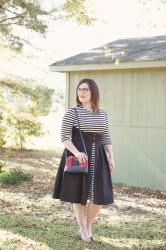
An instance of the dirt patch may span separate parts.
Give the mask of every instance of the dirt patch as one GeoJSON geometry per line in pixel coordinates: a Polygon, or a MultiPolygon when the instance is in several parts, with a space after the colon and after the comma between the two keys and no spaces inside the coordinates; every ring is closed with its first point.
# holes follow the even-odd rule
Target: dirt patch
{"type": "MultiPolygon", "coordinates": [[[[35,174],[32,182],[25,182],[12,186],[5,185],[1,186],[0,197],[0,211],[3,211],[19,213],[28,213],[37,214],[45,217],[49,216],[54,219],[57,215],[53,212],[59,210],[63,207],[66,211],[64,214],[58,213],[59,217],[64,215],[68,217],[73,216],[72,207],[70,203],[65,203],[52,199],[52,192],[57,168],[60,160],[59,156],[54,151],[26,150],[18,151],[20,150],[11,150],[7,163],[3,170],[7,171],[12,168],[16,167],[20,167],[35,174]]],[[[146,214],[150,216],[154,214],[157,215],[166,213],[166,193],[161,191],[124,185],[125,184],[113,184],[114,196],[115,201],[113,205],[105,206],[101,214],[101,218],[105,220],[116,218],[122,219],[125,216],[136,214],[141,216],[146,214]]],[[[5,151],[1,150],[1,155],[3,155],[5,151]]]]}

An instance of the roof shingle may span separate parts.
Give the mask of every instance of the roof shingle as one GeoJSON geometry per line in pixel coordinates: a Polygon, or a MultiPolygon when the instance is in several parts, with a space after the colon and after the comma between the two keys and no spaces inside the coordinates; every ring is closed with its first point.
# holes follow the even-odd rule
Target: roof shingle
{"type": "Polygon", "coordinates": [[[92,49],[84,53],[81,53],[71,57],[55,62],[50,66],[77,65],[95,64],[106,63],[107,64],[114,63],[117,58],[122,62],[146,61],[166,60],[166,36],[164,35],[162,36],[144,37],[124,39],[120,39],[106,44],[102,46],[92,49]]]}

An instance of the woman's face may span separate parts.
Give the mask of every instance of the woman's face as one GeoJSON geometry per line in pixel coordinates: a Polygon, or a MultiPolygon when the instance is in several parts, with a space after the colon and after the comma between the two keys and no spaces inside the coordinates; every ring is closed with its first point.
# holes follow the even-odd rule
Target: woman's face
{"type": "Polygon", "coordinates": [[[91,102],[91,89],[90,91],[89,87],[87,83],[81,83],[77,90],[77,94],[80,102],[83,104],[87,104],[91,102]]]}

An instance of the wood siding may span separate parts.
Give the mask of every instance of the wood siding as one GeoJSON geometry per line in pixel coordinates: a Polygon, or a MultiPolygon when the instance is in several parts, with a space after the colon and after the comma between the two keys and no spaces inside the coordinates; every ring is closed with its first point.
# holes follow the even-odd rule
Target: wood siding
{"type": "Polygon", "coordinates": [[[166,69],[153,68],[151,69],[147,69],[95,71],[86,71],[70,72],[70,79],[69,106],[75,105],[75,89],[80,79],[85,78],[90,78],[95,79],[100,89],[101,101],[101,106],[106,109],[109,115],[110,131],[111,134],[116,164],[116,170],[113,174],[113,181],[130,185],[154,188],[152,189],[166,190],[166,170],[166,100],[166,69]]]}

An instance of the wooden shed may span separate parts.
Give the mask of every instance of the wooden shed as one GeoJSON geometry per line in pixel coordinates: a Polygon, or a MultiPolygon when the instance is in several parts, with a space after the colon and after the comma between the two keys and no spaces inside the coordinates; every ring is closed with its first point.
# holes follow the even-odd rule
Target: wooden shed
{"type": "Polygon", "coordinates": [[[99,87],[101,95],[100,99],[101,105],[107,112],[109,116],[110,130],[114,151],[116,166],[116,170],[113,174],[113,181],[117,183],[122,183],[135,186],[146,187],[166,191],[166,93],[166,36],[156,36],[152,37],[134,38],[117,40],[91,50],[54,63],[50,67],[51,71],[66,72],[66,107],[72,107],[75,103],[75,89],[80,79],[85,78],[91,78],[95,80],[99,87]]]}

